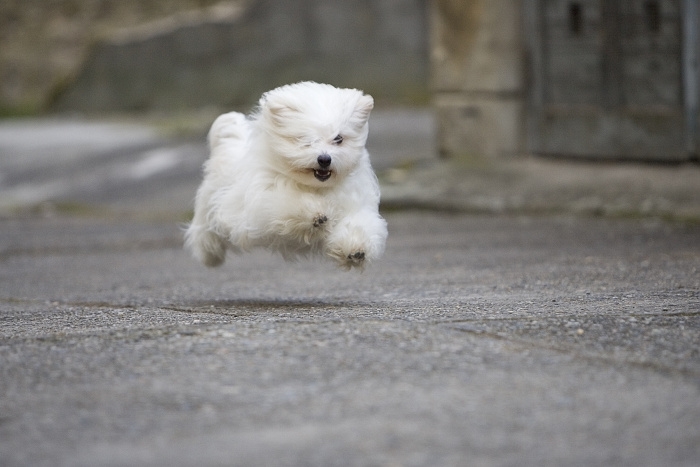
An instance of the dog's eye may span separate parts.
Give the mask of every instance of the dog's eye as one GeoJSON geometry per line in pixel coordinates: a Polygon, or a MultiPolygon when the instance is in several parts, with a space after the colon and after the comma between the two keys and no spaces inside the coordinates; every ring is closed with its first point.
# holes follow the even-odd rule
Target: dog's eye
{"type": "Polygon", "coordinates": [[[333,140],[333,143],[337,145],[340,145],[343,141],[343,137],[341,135],[337,135],[333,140]]]}

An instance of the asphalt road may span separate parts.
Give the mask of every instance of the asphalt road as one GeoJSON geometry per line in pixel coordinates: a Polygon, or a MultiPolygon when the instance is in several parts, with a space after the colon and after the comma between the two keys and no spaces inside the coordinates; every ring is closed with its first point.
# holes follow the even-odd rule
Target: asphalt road
{"type": "Polygon", "coordinates": [[[26,218],[3,220],[0,266],[0,459],[2,466],[251,465],[494,465],[575,465],[694,466],[700,461],[700,227],[657,222],[569,218],[493,217],[403,212],[389,214],[390,238],[385,259],[363,274],[347,273],[322,262],[306,261],[290,264],[263,252],[232,258],[221,270],[207,270],[190,259],[180,246],[180,230],[172,223],[86,218],[26,218]]]}
{"type": "MultiPolygon", "coordinates": [[[[3,133],[1,124],[0,195],[14,194],[14,206],[0,217],[0,466],[216,466],[220,465],[343,466],[700,466],[700,224],[693,222],[667,222],[654,217],[608,218],[573,215],[476,215],[408,210],[386,211],[390,234],[385,257],[362,274],[342,271],[322,261],[286,262],[262,251],[230,259],[223,268],[209,271],[183,252],[179,215],[188,208],[205,152],[201,143],[167,140],[155,133],[119,127],[93,132],[105,145],[80,147],[67,137],[61,152],[29,147],[18,131],[3,133]],[[61,201],[79,204],[81,209],[60,208],[61,201]]],[[[410,116],[405,126],[392,119],[374,141],[410,143],[410,116]]],[[[387,167],[426,152],[399,152],[393,144],[375,163],[387,167]]]]}

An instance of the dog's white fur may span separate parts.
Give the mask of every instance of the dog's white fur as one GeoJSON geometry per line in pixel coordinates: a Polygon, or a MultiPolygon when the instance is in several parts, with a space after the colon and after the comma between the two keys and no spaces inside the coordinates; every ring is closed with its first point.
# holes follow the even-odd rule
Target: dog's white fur
{"type": "Polygon", "coordinates": [[[278,251],[287,259],[312,254],[322,254],[333,259],[343,268],[360,267],[380,257],[384,250],[387,233],[386,221],[378,214],[380,191],[365,145],[368,133],[368,119],[373,106],[372,97],[354,89],[341,89],[325,84],[303,82],[278,88],[263,94],[256,111],[248,118],[236,111],[221,115],[214,122],[209,133],[210,158],[204,165],[204,179],[196,195],[194,217],[186,232],[186,247],[207,266],[218,266],[224,262],[227,249],[237,252],[263,247],[278,251]]]}

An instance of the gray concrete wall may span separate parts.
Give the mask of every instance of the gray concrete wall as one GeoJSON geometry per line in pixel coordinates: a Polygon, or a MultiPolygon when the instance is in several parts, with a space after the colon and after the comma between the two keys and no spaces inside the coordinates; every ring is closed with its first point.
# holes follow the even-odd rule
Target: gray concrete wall
{"type": "Polygon", "coordinates": [[[43,110],[58,84],[73,76],[83,62],[89,46],[99,37],[105,37],[120,29],[150,22],[160,18],[177,16],[186,12],[199,10],[219,4],[237,4],[245,0],[94,0],[1,0],[0,5],[0,117],[33,114],[43,110]]]}
{"type": "Polygon", "coordinates": [[[339,2],[308,0],[284,1],[256,0],[240,11],[220,15],[206,14],[188,17],[165,26],[161,24],[149,31],[141,27],[97,43],[79,74],[58,96],[53,106],[54,110],[107,111],[115,110],[178,109],[211,105],[220,107],[245,106],[254,103],[262,92],[282,84],[303,80],[325,81],[341,86],[362,88],[379,99],[401,102],[427,101],[428,50],[427,43],[427,8],[425,0],[346,0],[339,2]]]}
{"type": "Polygon", "coordinates": [[[620,0],[601,2],[590,0],[580,2],[525,0],[525,36],[527,40],[532,73],[528,115],[528,153],[558,155],[588,159],[635,160],[677,162],[697,158],[697,41],[696,36],[700,19],[695,8],[697,1],[663,0],[651,2],[620,0]]]}
{"type": "Polygon", "coordinates": [[[454,158],[489,157],[514,154],[522,150],[524,137],[524,51],[520,0],[436,0],[432,2],[431,21],[431,79],[438,122],[438,142],[441,155],[454,158]]]}

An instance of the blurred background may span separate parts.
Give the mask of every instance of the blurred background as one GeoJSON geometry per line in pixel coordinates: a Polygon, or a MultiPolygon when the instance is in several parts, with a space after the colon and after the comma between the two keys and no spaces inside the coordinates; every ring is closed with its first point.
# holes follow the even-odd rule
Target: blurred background
{"type": "Polygon", "coordinates": [[[178,157],[142,152],[171,145],[174,137],[201,141],[215,115],[233,109],[247,112],[264,91],[286,83],[309,80],[362,89],[376,98],[369,146],[384,186],[384,202],[397,205],[451,205],[483,210],[549,209],[548,197],[591,212],[624,211],[663,214],[680,206],[684,214],[697,210],[698,107],[698,33],[699,15],[698,0],[332,0],[0,0],[0,116],[5,118],[0,129],[0,192],[4,189],[5,205],[54,198],[68,189],[44,188],[43,195],[26,196],[32,185],[42,181],[42,170],[22,168],[18,160],[43,160],[44,177],[58,175],[49,166],[65,166],[67,154],[79,153],[72,141],[94,156],[89,147],[99,147],[102,154],[132,154],[130,161],[161,175],[176,167],[199,167],[206,154],[204,146],[179,147],[178,157]],[[89,126],[117,119],[143,128],[89,126]],[[616,168],[595,166],[593,162],[626,162],[616,168]],[[114,141],[92,141],[105,131],[114,141]],[[18,117],[35,117],[28,128],[18,117]],[[155,131],[144,139],[144,124],[155,131]],[[575,160],[589,165],[565,165],[575,160]]]}
{"type": "Polygon", "coordinates": [[[81,112],[179,110],[214,106],[224,108],[251,106],[263,91],[302,79],[330,82],[342,87],[359,87],[387,102],[426,104],[429,100],[427,81],[428,69],[427,4],[425,0],[376,1],[354,0],[339,1],[296,0],[288,1],[252,0],[217,1],[211,0],[4,0],[0,4],[2,39],[0,89],[4,114],[34,113],[40,111],[77,111],[81,112]]]}

